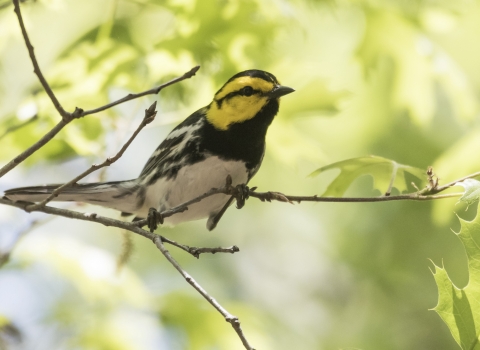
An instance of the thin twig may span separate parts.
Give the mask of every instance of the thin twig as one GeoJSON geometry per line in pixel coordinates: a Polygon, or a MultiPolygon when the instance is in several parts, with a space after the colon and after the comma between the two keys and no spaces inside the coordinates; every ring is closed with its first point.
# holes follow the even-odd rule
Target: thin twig
{"type": "MultiPolygon", "coordinates": [[[[349,202],[353,203],[366,202],[375,202],[398,201],[402,200],[425,201],[456,197],[460,197],[464,193],[456,193],[436,195],[419,195],[418,192],[393,196],[365,197],[321,197],[316,195],[310,196],[304,196],[286,195],[279,192],[270,191],[266,192],[257,192],[253,189],[248,189],[248,197],[256,198],[260,200],[269,202],[274,201],[287,202],[291,204],[294,202],[300,203],[305,201],[308,202],[335,202],[344,203],[349,202]]],[[[214,188],[197,197],[176,206],[172,208],[159,213],[160,217],[165,218],[186,211],[190,205],[197,203],[208,197],[217,194],[224,194],[229,195],[238,200],[244,193],[240,190],[238,186],[232,186],[229,182],[227,176],[227,184],[219,188],[214,188]]],[[[134,222],[137,226],[142,227],[148,224],[148,219],[143,219],[134,222]]],[[[220,213],[224,213],[233,200],[231,197],[222,209],[220,213]]],[[[214,220],[216,225],[221,217],[217,213],[217,216],[214,220]]]]}
{"type": "MultiPolygon", "coordinates": [[[[93,110],[85,111],[77,107],[71,115],[75,118],[73,119],[82,117],[86,115],[96,113],[105,110],[121,103],[160,91],[164,88],[173,84],[192,77],[198,70],[200,66],[196,66],[181,76],[171,80],[152,89],[136,94],[130,94],[125,97],[114,102],[93,110]]],[[[14,168],[35,152],[46,144],[68,124],[63,118],[59,123],[38,141],[0,169],[0,178],[14,168]]]]}
{"type": "MultiPolygon", "coordinates": [[[[0,204],[16,207],[28,212],[42,212],[48,214],[74,219],[99,223],[105,226],[121,228],[140,235],[152,240],[157,234],[144,230],[138,226],[137,222],[127,222],[97,215],[96,213],[82,213],[71,210],[52,207],[47,205],[42,207],[27,210],[27,207],[31,206],[31,202],[15,202],[4,197],[0,199],[0,204]]],[[[201,253],[233,253],[236,251],[235,247],[223,248],[204,248],[190,247],[162,237],[162,240],[166,243],[173,245],[189,253],[194,257],[198,257],[197,250],[201,253]]]]}
{"type": "Polygon", "coordinates": [[[95,213],[82,213],[70,210],[46,206],[32,209],[28,211],[25,209],[32,204],[29,202],[23,202],[21,201],[15,202],[4,197],[0,199],[0,203],[18,208],[28,212],[42,212],[48,214],[60,216],[78,220],[94,222],[99,223],[105,226],[110,226],[125,229],[145,237],[152,240],[155,234],[151,233],[140,228],[133,223],[123,221],[100,216],[95,213]]]}
{"type": "Polygon", "coordinates": [[[164,237],[162,237],[163,242],[167,243],[185,251],[190,254],[199,259],[200,254],[207,253],[213,254],[218,253],[231,253],[231,254],[241,251],[237,246],[225,247],[216,247],[212,248],[208,247],[193,247],[184,245],[164,237]]]}
{"type": "Polygon", "coordinates": [[[50,196],[49,196],[41,202],[27,207],[27,211],[34,210],[45,205],[50,201],[59,195],[59,193],[75,184],[82,179],[93,172],[107,166],[109,166],[115,162],[121,157],[132,142],[139,133],[145,126],[153,121],[155,117],[157,112],[155,111],[156,105],[155,101],[149,108],[145,110],[145,116],[142,121],[138,127],[132,135],[114,157],[108,158],[101,164],[95,164],[85,171],[70,181],[60,186],[53,191],[50,196]]]}
{"type": "MultiPolygon", "coordinates": [[[[238,318],[232,315],[226,310],[212,297],[186,272],[180,266],[165,248],[163,242],[171,244],[197,257],[201,253],[207,252],[211,253],[222,252],[234,253],[238,251],[238,247],[222,248],[198,248],[185,246],[145,230],[138,226],[146,224],[146,220],[129,223],[100,216],[94,213],[90,214],[84,214],[68,210],[45,206],[33,208],[35,211],[87,221],[93,221],[104,225],[122,228],[143,236],[152,240],[168,260],[199,293],[222,314],[226,321],[230,323],[237,333],[246,349],[253,350],[242,331],[238,318]]],[[[210,196],[221,193],[233,196],[238,202],[243,204],[246,198],[253,197],[265,201],[275,200],[289,203],[306,201],[323,202],[376,202],[400,200],[430,200],[462,196],[464,193],[457,193],[438,195],[423,195],[416,193],[392,196],[354,198],[305,196],[291,196],[276,192],[257,192],[253,189],[248,189],[247,194],[243,186],[232,186],[231,178],[227,177],[225,186],[218,188],[214,188],[207,192],[174,208],[160,213],[161,217],[168,217],[187,210],[189,205],[196,203],[210,196]]],[[[0,198],[0,204],[10,205],[27,211],[32,209],[31,203],[14,202],[5,198],[0,198]]],[[[461,179],[469,178],[476,175],[476,173],[461,179]]]]}
{"type": "Polygon", "coordinates": [[[230,247],[212,247],[214,248],[206,247],[189,247],[189,253],[193,255],[198,258],[199,258],[200,254],[209,253],[209,254],[222,253],[229,253],[233,254],[240,251],[240,249],[235,245],[234,245],[230,247]]]}
{"type": "Polygon", "coordinates": [[[14,158],[0,169],[0,178],[18,165],[35,152],[42,147],[54,137],[58,132],[62,130],[67,123],[62,119],[59,123],[48,132],[39,140],[19,155],[14,158]]]}
{"type": "Polygon", "coordinates": [[[98,108],[86,111],[80,108],[76,107],[73,113],[65,111],[53,92],[47,81],[43,75],[35,55],[34,50],[25,27],[19,4],[19,0],[13,0],[14,10],[17,16],[21,30],[34,70],[42,86],[58,112],[61,116],[62,120],[38,141],[31,146],[0,169],[0,178],[26,159],[52,139],[56,135],[69,123],[74,119],[80,118],[87,115],[96,113],[105,110],[121,103],[135,99],[150,94],[156,94],[164,88],[171,85],[194,76],[200,67],[196,66],[181,76],[154,88],[137,94],[130,94],[123,98],[98,108]]]}
{"type": "Polygon", "coordinates": [[[80,118],[90,114],[93,114],[110,108],[121,103],[135,99],[150,94],[158,94],[164,88],[181,81],[192,77],[199,70],[200,66],[195,66],[187,72],[182,75],[154,88],[135,94],[129,94],[123,98],[95,109],[85,111],[77,106],[72,113],[65,111],[56,97],[42,73],[34,52],[34,48],[30,40],[24,24],[19,4],[19,0],[13,0],[14,10],[17,16],[21,30],[35,73],[44,89],[58,112],[62,117],[61,121],[38,141],[31,146],[0,169],[0,178],[26,159],[52,139],[56,135],[69,123],[74,119],[80,118]]]}
{"type": "MultiPolygon", "coordinates": [[[[149,239],[155,243],[169,261],[196,290],[220,312],[227,322],[231,324],[239,336],[246,349],[254,350],[248,343],[241,328],[238,318],[232,315],[227,311],[197,283],[182,269],[165,248],[162,242],[169,243],[182,249],[197,257],[201,253],[211,252],[209,253],[225,252],[232,253],[239,250],[237,247],[225,248],[193,248],[182,245],[151,232],[142,229],[135,224],[100,216],[95,213],[81,213],[70,210],[51,207],[49,206],[44,206],[33,210],[40,212],[79,220],[99,223],[103,225],[121,228],[140,235],[149,239]]],[[[22,209],[26,211],[28,203],[22,202],[15,202],[5,198],[0,198],[0,204],[8,205],[22,209]]]]}
{"type": "Polygon", "coordinates": [[[36,113],[35,115],[20,123],[7,128],[3,134],[1,135],[0,136],[0,140],[1,140],[9,134],[18,130],[37,120],[38,119],[38,115],[36,113]]]}
{"type": "Polygon", "coordinates": [[[461,182],[467,179],[468,179],[480,176],[480,171],[479,171],[466,176],[441,186],[439,186],[431,190],[431,193],[437,193],[446,190],[446,189],[454,186],[459,182],[461,182]]]}
{"type": "Polygon", "coordinates": [[[211,296],[207,293],[205,289],[194,280],[178,263],[171,255],[164,245],[160,236],[155,236],[153,242],[166,258],[184,278],[187,282],[213,306],[225,319],[229,323],[230,323],[240,338],[244,346],[248,350],[254,350],[252,346],[248,342],[241,328],[239,318],[231,314],[222,306],[211,296]]]}
{"type": "Polygon", "coordinates": [[[315,196],[303,196],[285,195],[279,192],[254,192],[250,191],[249,196],[265,201],[271,202],[272,200],[291,203],[296,202],[300,203],[304,201],[313,202],[337,202],[342,203],[349,202],[353,203],[364,202],[375,202],[398,201],[403,200],[424,201],[442,199],[446,198],[459,197],[463,195],[463,193],[455,193],[439,195],[417,195],[416,193],[393,196],[365,197],[322,197],[314,195],[315,196]]]}
{"type": "Polygon", "coordinates": [[[65,111],[56,97],[42,73],[34,53],[34,48],[30,41],[29,37],[26,30],[20,9],[19,0],[13,0],[14,8],[14,12],[16,13],[19,23],[29,54],[31,60],[34,68],[34,72],[37,76],[41,84],[58,112],[67,123],[71,121],[73,117],[73,114],[65,111]]]}
{"type": "MultiPolygon", "coordinates": [[[[155,91],[160,91],[164,88],[173,84],[192,77],[198,70],[200,66],[196,66],[181,76],[167,82],[152,89],[136,94],[130,94],[125,97],[110,104],[98,108],[94,110],[85,111],[77,107],[72,114],[74,118],[79,118],[89,114],[91,114],[108,109],[115,105],[146,95],[155,93],[155,91]]],[[[38,141],[0,169],[0,178],[26,159],[52,139],[59,132],[68,124],[62,119],[59,123],[38,141]]]]}
{"type": "Polygon", "coordinates": [[[179,82],[193,77],[200,68],[200,66],[195,66],[190,70],[179,77],[177,77],[165,83],[151,89],[138,93],[134,94],[130,94],[120,99],[100,107],[90,110],[83,111],[80,116],[81,117],[92,114],[108,109],[116,105],[138,98],[144,96],[153,94],[157,94],[163,89],[169,86],[179,82]]]}

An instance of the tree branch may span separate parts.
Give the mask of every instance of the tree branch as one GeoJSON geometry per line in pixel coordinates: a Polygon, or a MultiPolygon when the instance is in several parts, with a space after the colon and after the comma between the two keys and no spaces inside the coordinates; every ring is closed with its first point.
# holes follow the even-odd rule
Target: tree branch
{"type": "Polygon", "coordinates": [[[431,193],[437,193],[446,190],[446,189],[454,186],[459,182],[461,182],[467,179],[468,179],[480,176],[480,171],[479,171],[466,176],[451,182],[441,186],[437,186],[436,188],[431,189],[431,193]]]}
{"type": "MultiPolygon", "coordinates": [[[[189,247],[142,229],[148,220],[144,220],[129,223],[100,216],[94,213],[84,214],[68,210],[44,206],[36,207],[28,203],[14,202],[6,198],[0,198],[0,204],[10,205],[28,211],[35,211],[87,221],[93,221],[108,226],[119,227],[151,239],[166,258],[186,280],[190,284],[229,322],[237,333],[246,349],[253,350],[243,333],[238,318],[232,315],[225,309],[212,297],[186,272],[179,265],[164,246],[164,242],[175,246],[198,258],[201,253],[212,253],[223,252],[234,253],[239,251],[238,247],[234,246],[227,248],[203,248],[189,247]]],[[[212,195],[222,193],[232,196],[228,202],[229,204],[233,198],[237,200],[237,206],[242,207],[246,199],[253,197],[263,201],[270,201],[274,200],[289,203],[306,201],[323,202],[376,202],[402,200],[430,200],[460,196],[464,193],[457,193],[438,195],[423,195],[421,191],[413,193],[395,196],[365,197],[339,197],[297,196],[287,195],[277,192],[256,192],[254,188],[250,189],[244,185],[232,186],[231,176],[227,176],[225,187],[213,188],[205,193],[178,206],[160,213],[161,218],[168,217],[187,210],[189,205],[196,203],[212,195]]],[[[454,182],[455,183],[479,175],[480,173],[475,173],[454,182]]],[[[439,192],[440,188],[431,189],[439,192]]]]}
{"type": "Polygon", "coordinates": [[[17,156],[4,166],[0,170],[0,178],[10,171],[43,146],[53,138],[58,132],[62,130],[67,123],[62,119],[59,123],[40,139],[26,150],[17,156]]]}
{"type": "Polygon", "coordinates": [[[118,160],[124,153],[139,133],[145,126],[153,121],[157,113],[155,110],[156,106],[156,102],[154,102],[149,108],[145,110],[145,115],[142,121],[132,135],[114,157],[108,158],[102,163],[97,165],[93,165],[88,169],[70,181],[60,186],[53,191],[46,199],[41,202],[27,207],[26,210],[30,211],[46,205],[50,201],[56,197],[57,197],[59,193],[75,184],[82,179],[93,172],[98,170],[104,167],[109,166],[118,160]]]}
{"type": "Polygon", "coordinates": [[[7,128],[3,134],[1,135],[0,136],[0,140],[1,140],[9,134],[16,131],[21,128],[25,127],[26,126],[34,121],[38,120],[38,116],[36,113],[35,115],[20,123],[7,128]]]}
{"type": "Polygon", "coordinates": [[[250,191],[249,196],[265,201],[271,202],[272,200],[291,203],[296,202],[300,203],[304,201],[311,202],[336,202],[343,203],[348,202],[352,203],[365,202],[377,202],[398,201],[402,200],[425,201],[463,196],[463,193],[455,193],[439,195],[419,195],[416,193],[393,196],[365,197],[321,197],[316,195],[310,196],[305,196],[285,195],[279,192],[256,192],[250,191]]]}
{"type": "Polygon", "coordinates": [[[192,247],[181,244],[169,239],[162,237],[162,241],[183,250],[192,255],[198,259],[200,254],[207,253],[213,254],[218,253],[231,253],[231,254],[241,251],[236,245],[229,247],[218,247],[214,248],[204,247],[192,247]]]}
{"type": "Polygon", "coordinates": [[[179,77],[173,79],[163,84],[148,90],[138,93],[134,94],[130,94],[120,99],[113,102],[97,108],[92,110],[82,111],[80,117],[100,112],[122,103],[144,96],[153,94],[157,94],[163,89],[167,87],[183,80],[189,79],[189,78],[193,77],[200,68],[201,67],[197,65],[190,70],[179,77]]]}
{"type": "Polygon", "coordinates": [[[248,350],[254,350],[252,346],[248,342],[241,328],[239,318],[231,314],[224,308],[212,297],[184,270],[182,268],[165,247],[160,236],[156,236],[153,240],[154,243],[166,258],[184,278],[187,282],[213,306],[225,319],[229,323],[230,323],[240,338],[244,346],[248,350]]]}
{"type": "MultiPolygon", "coordinates": [[[[38,204],[15,202],[5,198],[0,198],[0,204],[13,206],[26,211],[35,211],[79,220],[90,221],[109,226],[121,228],[145,237],[151,240],[166,258],[194,289],[202,295],[234,328],[246,349],[253,350],[242,331],[239,320],[225,309],[212,297],[182,268],[165,247],[164,242],[173,245],[197,258],[203,253],[234,253],[239,251],[238,247],[234,246],[226,248],[200,248],[187,246],[142,229],[141,226],[146,225],[146,220],[131,223],[99,216],[95,213],[81,213],[65,209],[50,207],[45,205],[66,188],[72,185],[89,174],[99,169],[110,165],[120,158],[133,140],[145,125],[151,122],[155,116],[155,103],[146,112],[146,116],[135,132],[114,157],[108,158],[100,165],[95,165],[69,182],[59,187],[46,199],[38,204]]],[[[422,191],[394,196],[364,197],[330,197],[285,195],[279,192],[257,192],[253,189],[239,186],[232,186],[230,178],[224,187],[211,189],[202,195],[161,213],[161,217],[168,217],[187,210],[189,206],[215,194],[223,193],[231,196],[219,215],[214,221],[214,226],[232,202],[236,199],[238,207],[242,207],[245,200],[249,197],[253,197],[263,201],[280,201],[289,203],[306,201],[319,202],[378,202],[404,200],[431,200],[461,196],[464,193],[436,194],[466,179],[480,175],[479,172],[442,186],[437,186],[436,182],[422,191]]],[[[62,106],[42,73],[34,52],[34,48],[27,33],[20,9],[19,3],[23,0],[13,0],[14,8],[33,67],[34,72],[37,76],[42,86],[55,108],[62,118],[60,122],[39,140],[34,144],[0,169],[0,177],[7,173],[47,143],[70,122],[74,119],[103,111],[120,104],[146,95],[157,94],[164,88],[193,76],[198,71],[199,65],[193,68],[181,76],[154,88],[135,94],[130,94],[120,99],[100,107],[85,111],[78,107],[72,112],[67,112],[62,106]]],[[[393,179],[389,186],[388,195],[393,184],[393,179]]]]}
{"type": "MultiPolygon", "coordinates": [[[[418,192],[393,196],[365,197],[321,197],[317,195],[309,196],[286,195],[279,192],[270,191],[266,192],[256,192],[255,188],[251,189],[247,189],[246,197],[242,185],[234,186],[231,185],[231,181],[228,176],[224,187],[217,188],[213,188],[201,195],[177,206],[159,213],[160,217],[165,218],[188,210],[189,206],[215,194],[224,194],[232,196],[219,214],[223,214],[234,199],[244,202],[247,198],[252,197],[260,200],[269,202],[274,201],[286,202],[292,204],[295,202],[299,203],[304,202],[339,202],[344,203],[349,202],[353,203],[364,202],[381,202],[405,200],[424,201],[456,197],[460,197],[464,193],[456,193],[436,195],[420,195],[418,192]]],[[[147,219],[143,219],[133,222],[141,228],[149,223],[147,219]]],[[[220,219],[221,215],[217,215],[216,223],[220,219]]]]}
{"type": "MultiPolygon", "coordinates": [[[[33,204],[29,202],[16,202],[4,197],[0,199],[0,204],[2,204],[18,208],[27,212],[39,212],[78,220],[94,222],[110,227],[115,227],[127,230],[152,240],[157,234],[144,230],[138,226],[138,222],[127,222],[98,215],[95,213],[82,213],[71,210],[52,207],[47,205],[38,208],[26,209],[33,204]]],[[[198,258],[198,255],[204,253],[234,253],[240,250],[236,246],[225,248],[206,248],[190,247],[161,236],[163,242],[170,244],[177,247],[198,258]]],[[[163,212],[161,214],[167,217],[175,214],[163,212]]]]}
{"type": "Polygon", "coordinates": [[[14,7],[14,11],[17,16],[21,30],[31,60],[33,65],[34,71],[47,94],[58,112],[67,123],[71,121],[73,117],[72,113],[65,111],[56,97],[42,73],[34,53],[34,48],[30,41],[28,34],[26,30],[20,9],[19,0],[13,0],[14,7]]]}
{"type": "Polygon", "coordinates": [[[127,95],[123,98],[98,108],[86,111],[80,108],[76,107],[73,113],[65,111],[50,87],[41,70],[35,55],[34,50],[25,27],[19,4],[19,0],[13,0],[14,10],[17,16],[21,30],[35,73],[44,89],[58,112],[62,117],[61,121],[38,141],[1,168],[0,169],[0,178],[10,171],[43,146],[59,133],[64,127],[74,119],[80,118],[87,115],[96,113],[110,108],[121,103],[135,99],[150,94],[156,94],[164,88],[181,81],[193,77],[201,66],[196,66],[181,76],[173,79],[168,82],[146,91],[140,93],[127,95]]]}
{"type": "MultiPolygon", "coordinates": [[[[196,66],[181,76],[167,82],[152,89],[136,94],[130,94],[123,98],[112,103],[93,110],[85,111],[80,108],[76,108],[74,112],[72,113],[73,119],[82,117],[86,115],[96,113],[105,110],[121,103],[135,99],[146,95],[155,93],[155,91],[160,91],[164,88],[181,81],[192,77],[198,70],[200,66],[196,66]]],[[[62,119],[57,125],[46,134],[42,138],[0,169],[0,178],[18,165],[51,140],[55,136],[69,123],[62,119]]]]}
{"type": "MultiPolygon", "coordinates": [[[[198,258],[201,253],[211,253],[224,252],[233,253],[239,251],[238,247],[234,246],[229,248],[198,248],[182,245],[151,232],[142,229],[135,223],[129,223],[122,221],[100,216],[95,213],[81,213],[70,210],[63,209],[46,206],[32,210],[40,212],[79,220],[95,222],[107,226],[111,226],[121,228],[140,235],[149,239],[153,242],[166,258],[180,273],[187,281],[191,285],[224,317],[226,321],[230,323],[240,338],[246,349],[250,350],[254,350],[249,344],[241,328],[239,319],[231,314],[224,308],[211,296],[186,272],[180,266],[165,247],[163,242],[171,244],[189,253],[198,258]]],[[[5,198],[0,198],[0,204],[10,205],[27,211],[28,203],[15,202],[5,198]]]]}

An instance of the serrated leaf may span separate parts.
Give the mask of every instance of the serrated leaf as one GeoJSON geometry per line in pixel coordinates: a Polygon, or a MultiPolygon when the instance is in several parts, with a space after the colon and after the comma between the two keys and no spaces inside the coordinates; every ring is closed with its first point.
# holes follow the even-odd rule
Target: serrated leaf
{"type": "MultiPolygon", "coordinates": [[[[339,169],[340,173],[327,188],[322,196],[342,196],[354,181],[361,176],[368,175],[372,176],[374,180],[374,188],[379,190],[383,193],[390,193],[393,188],[397,188],[399,192],[407,191],[409,183],[408,174],[412,175],[422,181],[425,176],[425,171],[415,167],[404,165],[382,157],[374,156],[354,158],[331,164],[320,168],[313,172],[310,176],[316,176],[328,170],[335,169],[339,169]]],[[[420,183],[416,183],[420,189],[420,183]]]]}
{"type": "Polygon", "coordinates": [[[480,216],[478,212],[476,218],[472,221],[467,221],[460,219],[461,225],[460,233],[456,233],[464,245],[468,261],[469,281],[466,287],[461,289],[457,288],[450,279],[445,269],[440,267],[436,266],[434,276],[437,286],[439,294],[438,303],[434,309],[448,326],[454,338],[462,349],[476,350],[480,350],[480,216]]]}
{"type": "Polygon", "coordinates": [[[480,199],[480,181],[473,179],[467,179],[465,180],[456,184],[461,186],[464,187],[465,191],[461,198],[460,198],[458,202],[461,202],[466,203],[467,207],[473,204],[480,199]]]}

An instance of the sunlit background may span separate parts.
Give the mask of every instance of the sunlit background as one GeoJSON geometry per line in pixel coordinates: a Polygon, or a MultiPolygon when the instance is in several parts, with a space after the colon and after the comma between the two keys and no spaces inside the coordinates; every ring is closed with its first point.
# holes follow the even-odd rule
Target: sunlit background
{"type": "MultiPolygon", "coordinates": [[[[71,123],[50,143],[0,180],[0,191],[11,187],[68,181],[89,166],[114,154],[139,124],[145,108],[158,99],[159,112],[155,121],[147,127],[115,165],[91,175],[88,181],[136,178],[149,156],[174,125],[210,101],[215,92],[233,73],[250,68],[266,69],[297,92],[283,98],[280,111],[267,135],[267,152],[261,169],[251,183],[262,191],[272,190],[301,195],[322,194],[337,174],[334,170],[313,178],[307,176],[320,167],[341,160],[373,154],[424,169],[432,164],[442,184],[477,170],[480,147],[479,101],[480,85],[480,3],[472,0],[444,1],[344,0],[304,1],[287,0],[207,1],[89,0],[31,0],[21,4],[25,22],[41,66],[57,97],[67,110],[94,108],[132,92],[141,92],[201,65],[196,76],[162,91],[158,96],[145,97],[71,123]]],[[[457,349],[457,345],[433,308],[438,296],[431,268],[443,264],[459,288],[467,283],[466,258],[461,244],[451,230],[459,227],[455,212],[467,217],[471,214],[453,200],[359,204],[263,203],[251,198],[240,212],[232,206],[214,231],[208,233],[203,220],[157,231],[172,239],[193,246],[240,246],[239,254],[202,255],[199,260],[171,246],[170,251],[188,272],[229,311],[239,317],[247,338],[256,349],[457,349]]],[[[0,349],[174,349],[243,349],[242,344],[229,324],[181,278],[153,244],[142,237],[129,236],[134,246],[128,261],[119,265],[127,239],[119,229],[38,214],[28,214],[7,206],[0,208],[0,257],[12,253],[0,270],[0,349]]],[[[35,77],[11,2],[0,0],[0,162],[5,163],[37,140],[61,119],[35,77]],[[35,115],[39,118],[16,132],[6,131],[35,115]]],[[[370,177],[360,177],[346,193],[351,196],[379,195],[370,177]]],[[[94,206],[56,205],[118,218],[119,213],[94,206]]]]}

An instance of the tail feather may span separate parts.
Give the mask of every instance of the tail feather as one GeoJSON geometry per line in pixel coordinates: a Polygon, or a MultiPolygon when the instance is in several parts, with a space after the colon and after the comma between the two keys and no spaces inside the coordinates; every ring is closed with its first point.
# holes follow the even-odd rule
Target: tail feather
{"type": "MultiPolygon", "coordinates": [[[[139,197],[140,187],[135,179],[126,181],[104,182],[95,183],[77,184],[63,190],[53,201],[69,201],[80,202],[99,205],[110,208],[126,212],[135,212],[136,209],[143,204],[144,198],[139,197]]],[[[51,185],[25,187],[10,189],[4,192],[6,197],[14,201],[19,201],[38,202],[45,199],[57,188],[62,184],[49,184],[51,185]]]]}

